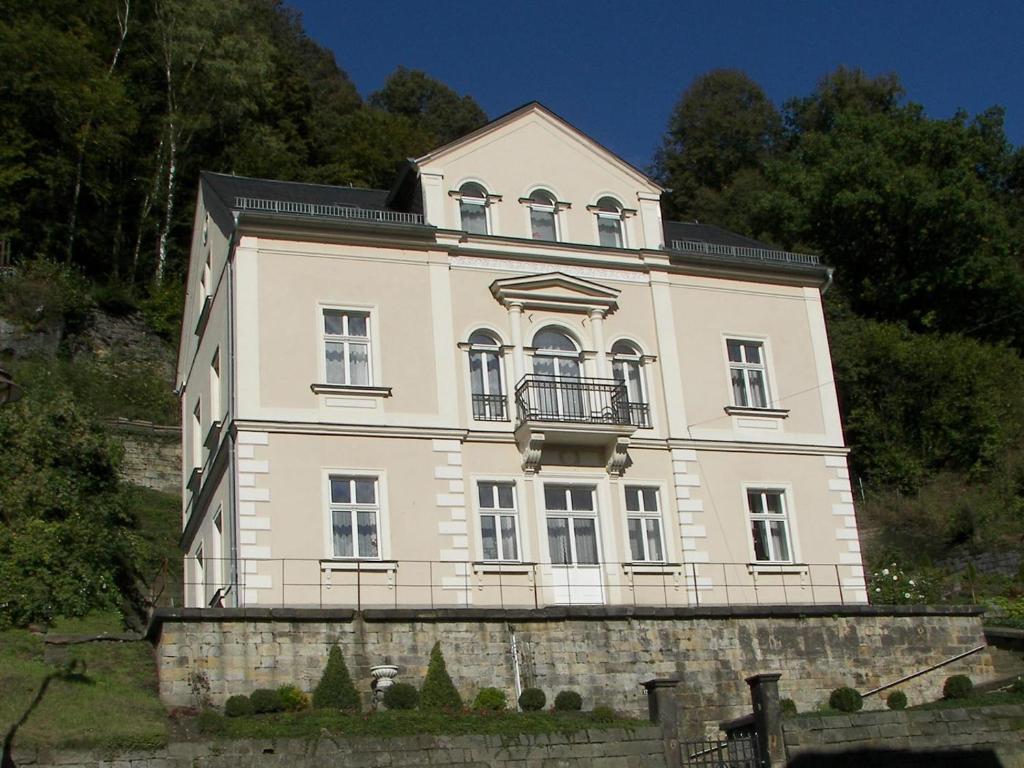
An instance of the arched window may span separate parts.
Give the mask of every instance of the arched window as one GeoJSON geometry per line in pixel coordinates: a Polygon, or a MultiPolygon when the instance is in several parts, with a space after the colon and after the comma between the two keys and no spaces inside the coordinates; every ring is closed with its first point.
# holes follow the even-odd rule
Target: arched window
{"type": "Polygon", "coordinates": [[[485,421],[507,421],[506,400],[503,384],[500,343],[489,332],[478,330],[470,335],[469,346],[470,377],[473,419],[485,421]]]}
{"type": "Polygon", "coordinates": [[[568,334],[554,326],[539,330],[534,337],[533,369],[535,377],[535,407],[540,418],[556,420],[579,420],[584,416],[579,348],[568,334]]]}
{"type": "Polygon", "coordinates": [[[527,201],[530,211],[530,220],[533,239],[553,241],[558,240],[557,211],[557,202],[553,194],[544,189],[538,189],[531,193],[527,201]]]}
{"type": "Polygon", "coordinates": [[[625,385],[629,405],[630,421],[639,427],[650,428],[650,412],[643,373],[643,360],[641,351],[628,341],[619,340],[612,347],[612,365],[614,378],[625,385]]]}
{"type": "Polygon", "coordinates": [[[489,234],[488,207],[488,195],[486,191],[479,183],[469,182],[461,186],[459,193],[459,206],[462,229],[469,233],[476,234],[489,234]]]}
{"type": "Polygon", "coordinates": [[[611,197],[606,196],[598,200],[596,205],[593,209],[596,215],[600,246],[615,247],[624,247],[625,243],[623,228],[623,210],[618,201],[611,197]]]}

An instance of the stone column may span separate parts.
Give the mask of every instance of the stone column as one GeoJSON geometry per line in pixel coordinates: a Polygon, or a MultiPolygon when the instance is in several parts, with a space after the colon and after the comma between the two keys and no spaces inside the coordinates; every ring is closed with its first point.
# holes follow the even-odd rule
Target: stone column
{"type": "Polygon", "coordinates": [[[511,339],[513,347],[513,371],[515,380],[511,383],[513,389],[525,374],[525,355],[522,334],[522,319],[523,307],[521,303],[511,301],[507,306],[509,314],[511,339]]]}
{"type": "Polygon", "coordinates": [[[660,725],[666,765],[670,768],[681,765],[682,759],[679,738],[679,708],[675,690],[679,683],[678,679],[663,678],[652,679],[642,683],[646,690],[648,698],[649,720],[660,725]]]}
{"type": "Polygon", "coordinates": [[[758,740],[759,755],[763,766],[785,766],[786,757],[782,725],[782,716],[778,685],[781,673],[762,673],[747,677],[746,681],[750,688],[754,719],[758,740]]]}
{"type": "Polygon", "coordinates": [[[603,326],[604,310],[598,309],[591,309],[589,315],[591,322],[592,342],[596,351],[596,356],[597,378],[611,378],[608,366],[603,326]]]}

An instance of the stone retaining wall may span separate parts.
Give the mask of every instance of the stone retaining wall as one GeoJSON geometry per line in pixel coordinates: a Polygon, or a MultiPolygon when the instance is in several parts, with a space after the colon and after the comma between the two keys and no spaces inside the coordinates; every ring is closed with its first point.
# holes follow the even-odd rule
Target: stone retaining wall
{"type": "Polygon", "coordinates": [[[551,734],[507,736],[430,736],[375,738],[369,737],[349,738],[326,736],[314,740],[292,739],[245,740],[173,743],[162,750],[129,752],[113,755],[103,751],[21,751],[14,753],[15,764],[23,768],[328,768],[332,766],[387,768],[391,766],[456,766],[462,768],[521,768],[525,766],[554,766],[564,768],[666,768],[660,729],[655,726],[635,729],[590,730],[568,735],[551,734]]]}
{"type": "MultiPolygon", "coordinates": [[[[685,736],[696,737],[718,733],[718,723],[749,713],[749,694],[744,677],[769,670],[781,672],[780,695],[794,699],[801,710],[815,710],[835,687],[848,684],[864,692],[984,644],[980,615],[975,609],[897,608],[887,612],[868,606],[790,608],[652,609],[580,608],[515,612],[474,609],[443,611],[363,611],[296,609],[185,609],[159,612],[155,626],[161,699],[170,706],[190,705],[189,672],[205,672],[215,704],[221,704],[229,695],[290,683],[310,691],[320,678],[331,644],[339,643],[359,689],[369,696],[370,666],[392,662],[400,667],[399,680],[420,684],[433,642],[441,641],[451,675],[464,697],[470,701],[481,686],[498,686],[514,697],[512,637],[515,633],[521,681],[543,688],[550,702],[559,690],[571,688],[583,694],[585,708],[604,703],[640,719],[648,714],[641,681],[657,677],[681,678],[677,693],[685,736]]],[[[978,682],[992,676],[991,661],[984,650],[901,685],[913,702],[939,697],[945,676],[965,672],[978,682]]]]}
{"type": "Polygon", "coordinates": [[[172,493],[180,493],[182,480],[181,447],[180,427],[166,426],[143,422],[118,419],[110,422],[112,432],[125,449],[121,470],[121,479],[136,485],[172,493]]]}
{"type": "Polygon", "coordinates": [[[1024,705],[1004,705],[984,707],[940,710],[863,712],[851,715],[823,716],[805,715],[784,719],[783,724],[787,754],[792,762],[810,765],[809,756],[828,757],[831,763],[836,753],[855,753],[875,749],[910,752],[991,751],[995,748],[1024,757],[1024,705]]]}

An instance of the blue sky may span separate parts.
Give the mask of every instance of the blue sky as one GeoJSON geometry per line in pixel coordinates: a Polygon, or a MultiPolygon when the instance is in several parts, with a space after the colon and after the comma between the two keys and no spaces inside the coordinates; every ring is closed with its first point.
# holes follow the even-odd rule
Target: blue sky
{"type": "Polygon", "coordinates": [[[1016,145],[1024,144],[1024,6],[1020,0],[906,0],[839,2],[801,0],[749,2],[634,2],[526,0],[509,2],[362,0],[286,0],[302,13],[308,34],[331,49],[364,96],[376,89],[397,65],[424,70],[461,93],[471,94],[492,118],[535,98],[634,164],[646,167],[659,143],[673,104],[696,76],[715,67],[744,69],[777,104],[792,96],[809,94],[819,78],[839,65],[859,66],[872,74],[894,71],[900,76],[910,100],[923,104],[930,117],[949,117],[959,107],[973,114],[995,104],[1005,106],[1008,137],[1016,145]]]}

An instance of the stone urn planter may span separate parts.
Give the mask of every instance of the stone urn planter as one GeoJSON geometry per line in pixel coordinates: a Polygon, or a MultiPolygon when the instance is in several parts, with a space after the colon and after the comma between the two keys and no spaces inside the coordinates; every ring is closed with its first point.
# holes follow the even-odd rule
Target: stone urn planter
{"type": "Polygon", "coordinates": [[[388,688],[394,684],[398,671],[398,666],[387,664],[371,667],[370,671],[372,679],[371,686],[375,701],[382,701],[384,694],[388,688]]]}

